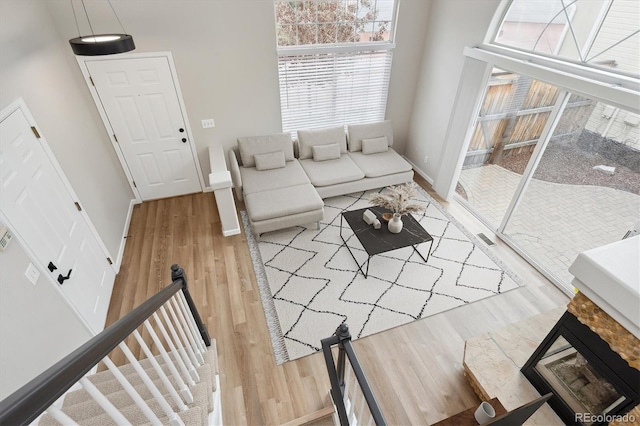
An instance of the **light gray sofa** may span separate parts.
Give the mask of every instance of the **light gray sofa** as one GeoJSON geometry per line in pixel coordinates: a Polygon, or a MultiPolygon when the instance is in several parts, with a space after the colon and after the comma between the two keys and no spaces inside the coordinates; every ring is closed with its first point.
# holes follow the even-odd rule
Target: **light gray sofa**
{"type": "Polygon", "coordinates": [[[251,225],[257,238],[264,232],[320,221],[323,216],[323,198],[405,183],[414,179],[411,165],[393,150],[393,134],[390,120],[378,123],[348,126],[346,135],[343,127],[314,130],[298,130],[298,141],[293,142],[289,134],[238,138],[238,146],[229,151],[231,173],[237,196],[240,200],[244,199],[251,225]]]}

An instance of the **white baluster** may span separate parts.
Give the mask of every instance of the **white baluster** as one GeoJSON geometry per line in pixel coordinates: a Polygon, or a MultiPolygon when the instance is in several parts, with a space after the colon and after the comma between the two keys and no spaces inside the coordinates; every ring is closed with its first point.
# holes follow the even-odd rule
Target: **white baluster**
{"type": "Polygon", "coordinates": [[[153,316],[170,350],[179,366],[181,371],[184,376],[184,380],[190,385],[196,384],[192,377],[190,373],[179,352],[172,341],[167,332],[157,313],[154,313],[153,316]]]}
{"type": "Polygon", "coordinates": [[[183,328],[180,323],[171,302],[165,304],[171,316],[175,328],[179,334],[182,343],[192,361],[195,366],[200,366],[201,364],[195,354],[185,333],[183,328]]]}
{"type": "Polygon", "coordinates": [[[184,314],[188,321],[189,327],[201,353],[207,352],[207,348],[201,335],[192,313],[189,308],[185,298],[184,294],[181,290],[178,294],[178,299],[182,308],[184,314]]]}
{"type": "Polygon", "coordinates": [[[68,426],[78,426],[78,424],[69,416],[54,405],[49,406],[45,412],[50,415],[57,421],[63,425],[68,426]]]}
{"type": "Polygon", "coordinates": [[[130,422],[95,386],[90,380],[84,377],[79,380],[83,388],[100,406],[118,425],[123,425],[130,424],[130,422]]]}
{"type": "Polygon", "coordinates": [[[148,405],[122,373],[108,357],[104,357],[102,361],[122,386],[127,393],[133,400],[150,422],[152,425],[162,425],[162,423],[149,407],[148,405]]]}
{"type": "MultiPolygon", "coordinates": [[[[345,380],[344,378],[345,385],[344,389],[343,402],[346,408],[349,401],[350,384],[351,374],[351,369],[350,367],[351,365],[347,358],[345,361],[345,380]]],[[[346,359],[346,355],[345,353],[345,357],[346,359]]]]}
{"type": "MultiPolygon", "coordinates": [[[[361,397],[359,407],[357,412],[357,416],[358,414],[360,418],[364,418],[366,398],[365,399],[364,394],[360,388],[361,387],[357,387],[360,389],[359,395],[360,393],[361,397]]],[[[368,404],[366,410],[368,411],[368,404]]]]}
{"type": "Polygon", "coordinates": [[[185,411],[187,408],[180,397],[160,365],[157,361],[140,334],[137,330],[133,330],[133,334],[140,345],[147,358],[150,362],[157,373],[159,378],[162,382],[172,398],[178,407],[179,411],[185,411]]]}
{"type": "Polygon", "coordinates": [[[178,297],[175,295],[171,299],[171,303],[173,304],[174,308],[182,326],[180,327],[183,333],[186,334],[187,340],[189,341],[191,349],[200,365],[204,364],[204,358],[200,352],[196,342],[191,331],[182,311],[181,307],[178,301],[178,297]]]}
{"type": "MultiPolygon", "coordinates": [[[[161,356],[169,369],[172,375],[178,384],[179,390],[186,403],[189,404],[193,402],[193,395],[175,366],[174,362],[166,351],[155,331],[148,320],[143,323],[149,333],[153,341],[158,348],[161,356]]],[[[192,381],[184,364],[182,364],[184,371],[188,378],[192,381]]],[[[176,361],[181,361],[178,356],[176,361]]]]}
{"type": "MultiPolygon", "coordinates": [[[[125,343],[121,342],[119,346],[135,370],[151,393],[163,412],[169,419],[169,424],[177,426],[184,426],[184,424],[178,415],[173,410],[159,390],[153,382],[125,343]]],[[[122,423],[118,422],[116,423],[120,424],[122,423]]]]}
{"type": "Polygon", "coordinates": [[[165,321],[165,323],[170,332],[175,344],[177,345],[178,354],[182,357],[182,359],[187,367],[191,377],[195,382],[199,382],[200,380],[199,376],[191,360],[187,354],[175,330],[175,328],[169,318],[163,305],[159,310],[161,313],[165,321]]]}

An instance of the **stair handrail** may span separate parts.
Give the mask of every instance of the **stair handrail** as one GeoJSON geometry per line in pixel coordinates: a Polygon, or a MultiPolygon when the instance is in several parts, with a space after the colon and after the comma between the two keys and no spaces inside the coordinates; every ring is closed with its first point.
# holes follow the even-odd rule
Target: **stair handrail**
{"type": "Polygon", "coordinates": [[[142,324],[178,291],[182,290],[188,305],[204,341],[207,347],[211,345],[210,338],[192,299],[188,289],[186,276],[183,269],[174,263],[171,267],[172,283],[151,297],[132,311],[108,327],[48,369],[0,402],[0,425],[22,425],[31,423],[70,388],[83,377],[97,364],[142,324]]]}
{"type": "Polygon", "coordinates": [[[372,417],[377,426],[386,426],[386,422],[362,368],[352,345],[350,332],[347,323],[342,323],[337,329],[334,335],[328,338],[321,340],[322,349],[331,385],[330,393],[336,409],[341,426],[349,426],[349,421],[348,416],[344,402],[345,382],[344,377],[346,365],[346,360],[348,359],[365,399],[372,417]],[[331,348],[338,345],[338,359],[336,364],[331,348]]]}

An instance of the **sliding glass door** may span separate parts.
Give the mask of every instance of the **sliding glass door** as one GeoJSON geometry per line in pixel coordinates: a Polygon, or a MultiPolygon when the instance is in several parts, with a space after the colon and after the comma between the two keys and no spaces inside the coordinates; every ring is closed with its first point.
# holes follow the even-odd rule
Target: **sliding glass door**
{"type": "Polygon", "coordinates": [[[571,289],[569,267],[579,252],[620,240],[640,219],[640,141],[638,129],[640,118],[637,114],[562,90],[558,87],[507,71],[495,69],[487,87],[457,186],[458,199],[546,275],[567,289],[571,289]]]}

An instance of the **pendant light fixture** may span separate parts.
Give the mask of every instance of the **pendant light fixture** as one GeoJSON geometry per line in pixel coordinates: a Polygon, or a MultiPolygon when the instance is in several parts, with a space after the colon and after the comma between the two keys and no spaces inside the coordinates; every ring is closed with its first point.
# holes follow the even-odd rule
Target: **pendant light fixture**
{"type": "Polygon", "coordinates": [[[123,32],[121,33],[95,34],[92,26],[83,0],[81,2],[91,33],[90,35],[81,36],[73,0],[70,0],[79,36],[69,40],[69,42],[75,55],[92,56],[107,55],[127,52],[135,49],[135,45],[132,36],[126,33],[112,5],[110,0],[107,1],[123,32]]]}

